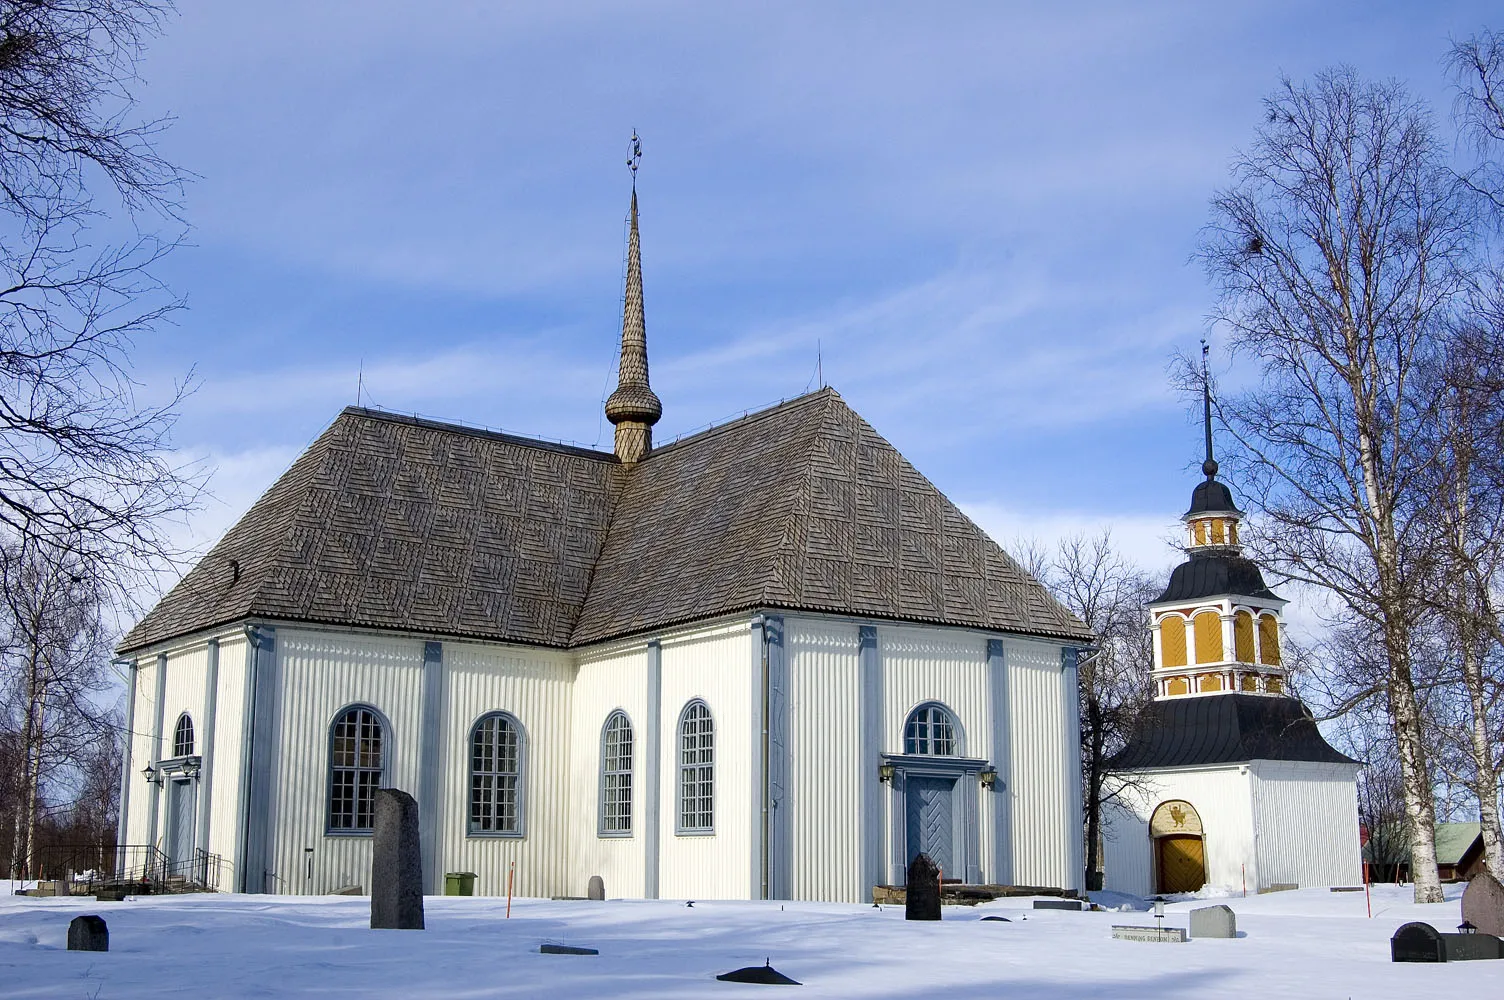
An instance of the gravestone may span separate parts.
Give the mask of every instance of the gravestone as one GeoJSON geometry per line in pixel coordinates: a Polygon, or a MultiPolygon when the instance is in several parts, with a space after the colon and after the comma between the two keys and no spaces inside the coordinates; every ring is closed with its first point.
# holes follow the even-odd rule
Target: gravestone
{"type": "Polygon", "coordinates": [[[1040,910],[1067,910],[1078,911],[1082,910],[1082,904],[1080,900],[1058,899],[1043,899],[1033,901],[1033,909],[1040,910]]]}
{"type": "Polygon", "coordinates": [[[598,949],[560,944],[546,943],[541,945],[538,951],[542,954],[565,955],[599,955],[598,949]]]}
{"type": "Polygon", "coordinates": [[[1194,939],[1207,938],[1237,938],[1235,913],[1229,906],[1219,904],[1190,910],[1189,927],[1190,937],[1194,939]]]}
{"type": "Polygon", "coordinates": [[[103,918],[96,915],[85,915],[74,918],[69,924],[67,940],[67,951],[88,951],[107,952],[109,948],[107,925],[103,918]]]}
{"type": "Polygon", "coordinates": [[[603,880],[601,876],[597,875],[592,875],[589,880],[587,887],[587,899],[594,901],[602,901],[606,898],[603,880]]]}
{"type": "Polygon", "coordinates": [[[1427,963],[1495,959],[1504,958],[1504,942],[1497,936],[1479,933],[1444,933],[1423,922],[1411,922],[1401,926],[1391,939],[1391,957],[1393,962],[1418,962],[1427,963]]]}
{"type": "Polygon", "coordinates": [[[382,789],[376,792],[374,804],[373,852],[371,886],[371,928],[376,929],[424,929],[421,856],[418,805],[411,795],[397,789],[382,789]]]}
{"type": "Polygon", "coordinates": [[[1153,927],[1138,925],[1112,925],[1112,938],[1122,940],[1156,943],[1186,943],[1188,939],[1186,929],[1178,927],[1153,927]]]}
{"type": "Polygon", "coordinates": [[[1462,918],[1474,925],[1478,932],[1504,937],[1504,886],[1489,873],[1483,872],[1471,879],[1462,896],[1461,908],[1462,918]]]}
{"type": "Polygon", "coordinates": [[[941,920],[941,899],[938,867],[926,853],[920,853],[909,863],[906,884],[905,920],[941,920]]]}

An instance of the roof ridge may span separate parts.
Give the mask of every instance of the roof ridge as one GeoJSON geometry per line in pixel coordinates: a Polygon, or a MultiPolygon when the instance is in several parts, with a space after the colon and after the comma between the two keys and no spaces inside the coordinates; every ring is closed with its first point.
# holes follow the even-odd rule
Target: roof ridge
{"type": "Polygon", "coordinates": [[[759,410],[747,411],[743,415],[673,440],[667,444],[654,448],[645,461],[662,454],[671,452],[689,444],[702,441],[752,422],[767,418],[778,412],[827,398],[841,399],[840,395],[833,387],[825,386],[817,390],[779,401],[759,410]]]}
{"type": "Polygon", "coordinates": [[[608,462],[617,461],[613,452],[604,451],[565,441],[534,437],[485,427],[362,406],[348,405],[341,410],[339,416],[351,415],[501,441],[514,444],[587,457],[608,462]]]}

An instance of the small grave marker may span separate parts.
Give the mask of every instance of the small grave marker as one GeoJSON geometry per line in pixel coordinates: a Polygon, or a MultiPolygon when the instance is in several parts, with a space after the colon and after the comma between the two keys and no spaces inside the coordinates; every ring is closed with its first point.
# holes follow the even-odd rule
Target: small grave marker
{"type": "Polygon", "coordinates": [[[601,901],[605,900],[605,891],[603,879],[600,875],[592,875],[588,881],[587,890],[587,899],[594,901],[601,901]]]}
{"type": "Polygon", "coordinates": [[[1219,904],[1190,910],[1189,919],[1189,934],[1192,939],[1209,938],[1237,938],[1235,913],[1229,906],[1219,904]]]}
{"type": "Polygon", "coordinates": [[[67,951],[88,951],[105,952],[109,951],[108,929],[104,919],[96,915],[85,915],[74,918],[69,924],[67,940],[67,951]]]}
{"type": "Polygon", "coordinates": [[[1064,899],[1043,899],[1033,901],[1033,908],[1037,910],[1067,910],[1078,911],[1082,910],[1082,904],[1080,900],[1064,899]]]}
{"type": "Polygon", "coordinates": [[[749,966],[715,976],[718,981],[772,985],[802,985],[800,982],[782,974],[766,963],[763,967],[749,966]]]}
{"type": "Polygon", "coordinates": [[[598,949],[557,944],[546,943],[539,946],[539,952],[543,954],[566,955],[599,955],[598,949]]]}
{"type": "Polygon", "coordinates": [[[1113,938],[1122,940],[1161,943],[1183,943],[1187,941],[1186,929],[1173,927],[1167,928],[1136,925],[1113,925],[1112,930],[1113,938]]]}
{"type": "Polygon", "coordinates": [[[926,853],[919,853],[908,866],[905,907],[905,920],[941,920],[941,902],[939,870],[931,858],[926,853]]]}
{"type": "Polygon", "coordinates": [[[1444,933],[1423,922],[1411,922],[1400,926],[1391,939],[1391,957],[1393,962],[1431,963],[1504,958],[1504,941],[1493,935],[1477,933],[1444,933]]]}

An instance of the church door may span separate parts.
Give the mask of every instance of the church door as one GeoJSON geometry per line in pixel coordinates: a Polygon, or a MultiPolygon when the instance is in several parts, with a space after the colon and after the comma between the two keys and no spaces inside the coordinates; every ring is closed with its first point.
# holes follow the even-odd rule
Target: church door
{"type": "Polygon", "coordinates": [[[916,776],[908,777],[906,798],[907,810],[907,860],[911,861],[921,852],[928,855],[948,878],[964,879],[965,873],[956,869],[954,861],[955,832],[953,799],[956,779],[946,777],[916,776]]]}
{"type": "Polygon", "coordinates": [[[1198,836],[1165,836],[1157,839],[1159,850],[1159,893],[1181,893],[1194,892],[1202,888],[1205,883],[1203,840],[1198,836]]]}
{"type": "Polygon", "coordinates": [[[193,852],[194,826],[196,798],[196,782],[189,780],[169,780],[169,786],[167,827],[164,848],[168,861],[177,871],[187,872],[186,863],[192,860],[193,852]]]}

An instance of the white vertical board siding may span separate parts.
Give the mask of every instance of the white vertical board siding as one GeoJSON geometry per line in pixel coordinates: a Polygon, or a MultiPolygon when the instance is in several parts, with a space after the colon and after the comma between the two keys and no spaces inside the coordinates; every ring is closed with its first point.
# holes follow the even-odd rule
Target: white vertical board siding
{"type": "MultiPolygon", "coordinates": [[[[784,635],[790,685],[790,801],[792,821],[792,898],[803,900],[860,902],[864,895],[863,874],[861,782],[869,776],[862,773],[860,720],[861,683],[858,653],[859,631],[856,624],[787,619],[784,635]]],[[[874,761],[870,780],[876,780],[874,761]]]]}
{"type": "Polygon", "coordinates": [[[154,762],[155,752],[156,700],[158,660],[155,655],[143,653],[137,659],[136,691],[132,733],[128,742],[130,760],[126,769],[126,779],[132,783],[130,792],[126,834],[127,844],[140,845],[148,843],[150,824],[150,813],[153,801],[152,790],[142,775],[143,767],[154,762]]]}
{"type": "MultiPolygon", "coordinates": [[[[883,753],[904,753],[904,727],[910,713],[921,704],[936,701],[949,709],[960,728],[958,756],[996,761],[993,747],[985,635],[959,630],[878,625],[877,638],[883,678],[883,753]]],[[[978,842],[975,847],[984,882],[991,877],[986,861],[993,854],[992,810],[984,792],[975,783],[961,783],[956,794],[977,796],[978,842]]],[[[890,815],[884,825],[886,836],[894,818],[890,815]]],[[[892,795],[887,797],[889,810],[896,808],[892,795]]]]}
{"type": "Polygon", "coordinates": [[[1136,819],[1116,818],[1104,856],[1106,885],[1112,889],[1133,892],[1153,891],[1153,846],[1148,833],[1148,821],[1158,804],[1175,799],[1187,801],[1196,809],[1203,825],[1203,847],[1207,884],[1241,892],[1245,876],[1250,892],[1261,883],[1254,852],[1254,822],[1251,779],[1246,765],[1233,765],[1173,771],[1137,772],[1134,777],[1137,786],[1126,790],[1122,799],[1136,819]]]}
{"type": "Polygon", "coordinates": [[[645,644],[628,648],[582,654],[576,670],[572,709],[572,735],[569,748],[568,814],[573,836],[570,853],[568,895],[584,895],[591,875],[601,875],[608,897],[641,898],[644,894],[644,854],[646,726],[648,722],[645,644]],[[625,712],[633,728],[631,837],[599,835],[599,804],[602,730],[606,719],[617,708],[625,712]]]}
{"type": "Polygon", "coordinates": [[[1081,817],[1073,814],[1075,771],[1080,737],[1075,725],[1066,723],[1073,692],[1067,691],[1070,675],[1062,670],[1060,646],[1008,639],[1005,644],[1009,706],[1011,802],[1014,883],[1080,889],[1083,873],[1075,870],[1073,843],[1082,837],[1081,817]]]}
{"type": "Polygon", "coordinates": [[[226,888],[240,884],[234,876],[238,859],[242,821],[240,810],[243,783],[246,661],[248,644],[242,632],[222,638],[220,645],[216,707],[215,736],[211,762],[214,772],[210,813],[209,852],[220,856],[226,866],[221,875],[221,887],[226,888]]]}
{"type": "Polygon", "coordinates": [[[744,621],[718,630],[662,639],[659,897],[663,898],[746,899],[754,895],[750,861],[752,816],[750,786],[752,771],[750,756],[753,726],[760,726],[761,705],[750,705],[751,631],[744,621]],[[712,834],[680,835],[675,832],[678,813],[678,725],[683,708],[696,697],[706,702],[714,721],[715,757],[712,834]]]}
{"type": "Polygon", "coordinates": [[[1278,883],[1293,883],[1304,887],[1360,884],[1362,876],[1354,765],[1306,762],[1258,761],[1251,764],[1254,819],[1258,824],[1258,888],[1278,883]]]}
{"type": "Polygon", "coordinates": [[[413,793],[417,792],[419,731],[422,696],[423,642],[415,640],[278,628],[276,642],[280,679],[277,751],[274,756],[272,835],[268,854],[270,871],[265,881],[267,891],[286,893],[324,893],[350,884],[370,889],[371,837],[326,834],[330,726],[337,712],[354,703],[376,708],[389,723],[385,734],[386,786],[413,793]],[[304,851],[313,847],[311,873],[304,851]]]}
{"type": "Polygon", "coordinates": [[[986,669],[986,645],[983,636],[962,631],[879,626],[877,632],[884,679],[884,753],[903,753],[903,729],[909,713],[921,703],[939,702],[951,710],[961,728],[960,756],[991,759],[992,749],[987,723],[989,715],[986,669]]]}
{"type": "Polygon", "coordinates": [[[584,885],[573,885],[568,877],[571,836],[569,823],[570,709],[573,668],[569,654],[547,650],[445,641],[442,651],[448,701],[441,719],[443,792],[439,800],[441,870],[477,873],[477,895],[506,895],[509,867],[515,862],[514,893],[519,896],[583,895],[584,885]],[[480,716],[497,711],[507,712],[519,721],[524,732],[522,837],[471,836],[469,832],[470,731],[480,716]]]}
{"type": "Polygon", "coordinates": [[[202,739],[205,721],[205,688],[207,669],[207,643],[197,643],[190,647],[172,652],[168,655],[167,678],[162,719],[163,728],[161,753],[164,759],[173,757],[173,740],[176,724],[180,716],[186,712],[192,720],[195,737],[193,754],[203,755],[202,739]]]}
{"type": "MultiPolygon", "coordinates": [[[[1147,816],[1143,814],[1142,803],[1134,802],[1104,806],[1102,821],[1102,854],[1104,877],[1103,888],[1142,896],[1152,895],[1154,891],[1154,876],[1147,816]]],[[[1132,798],[1131,793],[1125,792],[1125,797],[1132,798]]]]}

